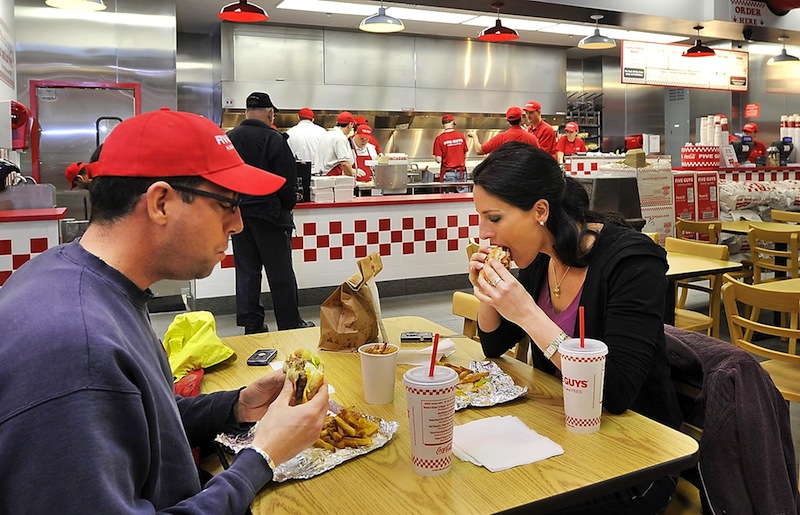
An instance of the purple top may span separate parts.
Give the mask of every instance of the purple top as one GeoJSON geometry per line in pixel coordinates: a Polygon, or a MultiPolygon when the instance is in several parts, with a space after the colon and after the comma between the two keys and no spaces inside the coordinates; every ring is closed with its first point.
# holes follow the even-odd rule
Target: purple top
{"type": "Polygon", "coordinates": [[[556,323],[568,336],[575,337],[574,333],[575,324],[583,288],[583,285],[569,306],[560,313],[556,313],[552,305],[550,295],[549,278],[543,286],[539,294],[537,301],[538,305],[550,319],[556,323]]]}

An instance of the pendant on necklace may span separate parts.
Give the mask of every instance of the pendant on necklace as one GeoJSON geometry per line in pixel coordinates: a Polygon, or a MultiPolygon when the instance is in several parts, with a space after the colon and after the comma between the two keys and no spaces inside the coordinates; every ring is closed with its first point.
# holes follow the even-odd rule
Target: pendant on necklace
{"type": "Polygon", "coordinates": [[[556,298],[559,298],[560,296],[560,288],[557,284],[554,288],[553,293],[556,298]]]}

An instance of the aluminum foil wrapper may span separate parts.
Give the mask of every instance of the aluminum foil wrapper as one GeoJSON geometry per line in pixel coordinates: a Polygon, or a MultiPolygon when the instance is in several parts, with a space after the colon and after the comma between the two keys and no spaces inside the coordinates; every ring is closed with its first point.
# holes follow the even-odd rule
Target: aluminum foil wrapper
{"type": "Polygon", "coordinates": [[[516,385],[511,377],[500,369],[498,365],[491,361],[473,361],[467,367],[475,372],[489,372],[489,381],[476,391],[468,392],[457,389],[456,394],[455,411],[471,406],[480,407],[486,407],[510,401],[527,394],[528,388],[516,385]]]}
{"type": "MultiPolygon", "coordinates": [[[[340,449],[333,452],[321,448],[311,447],[305,450],[290,460],[279,465],[273,472],[273,482],[283,482],[290,479],[308,479],[323,473],[346,461],[370,452],[383,446],[392,438],[399,426],[398,422],[382,420],[364,413],[366,418],[379,424],[378,432],[372,436],[372,445],[340,449]]],[[[247,433],[236,435],[221,433],[214,439],[228,453],[236,454],[253,441],[255,425],[247,433]]],[[[331,400],[329,414],[335,414],[339,412],[340,406],[331,400]]]]}

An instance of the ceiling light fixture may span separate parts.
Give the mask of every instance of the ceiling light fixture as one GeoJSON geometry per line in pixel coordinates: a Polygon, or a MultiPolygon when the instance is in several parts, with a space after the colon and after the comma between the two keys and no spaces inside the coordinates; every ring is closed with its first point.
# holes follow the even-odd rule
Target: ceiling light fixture
{"type": "Polygon", "coordinates": [[[63,9],[90,11],[98,11],[107,10],[102,0],[46,0],[45,4],[51,7],[63,9]]]}
{"type": "Polygon", "coordinates": [[[800,60],[798,57],[788,54],[786,50],[786,46],[785,41],[790,38],[784,34],[777,39],[783,43],[782,50],[780,54],[769,59],[766,65],[781,65],[792,64],[800,62],[800,60]]]}
{"type": "Polygon", "coordinates": [[[701,25],[697,25],[693,27],[697,32],[697,38],[693,46],[685,50],[682,54],[683,57],[706,57],[717,56],[714,50],[702,44],[700,37],[700,32],[704,27],[701,25]]]}
{"type": "Polygon", "coordinates": [[[583,49],[598,50],[614,48],[618,45],[614,39],[601,35],[599,31],[599,20],[605,17],[599,14],[594,14],[590,16],[594,21],[596,25],[593,35],[585,37],[579,41],[577,47],[583,49]]]}
{"type": "Polygon", "coordinates": [[[401,20],[393,17],[386,14],[386,10],[381,0],[381,5],[377,14],[368,17],[362,20],[359,26],[359,29],[366,32],[377,33],[392,33],[401,31],[405,29],[404,24],[401,20]]]}
{"type": "Polygon", "coordinates": [[[496,2],[491,4],[497,11],[497,17],[495,25],[483,29],[479,34],[478,39],[483,41],[492,42],[500,42],[511,41],[519,38],[520,37],[517,31],[502,25],[500,19],[500,9],[505,6],[503,2],[496,2]]]}
{"type": "Polygon", "coordinates": [[[269,19],[269,17],[264,9],[254,4],[249,3],[247,0],[241,0],[224,6],[219,12],[218,17],[226,21],[241,23],[253,23],[265,21],[269,19]]]}

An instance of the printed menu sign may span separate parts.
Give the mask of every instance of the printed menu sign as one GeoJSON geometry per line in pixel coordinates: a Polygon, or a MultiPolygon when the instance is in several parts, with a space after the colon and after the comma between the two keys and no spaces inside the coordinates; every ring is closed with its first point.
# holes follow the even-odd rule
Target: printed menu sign
{"type": "Polygon", "coordinates": [[[732,91],[748,91],[749,56],[747,52],[735,50],[714,49],[716,56],[708,57],[683,57],[682,53],[692,45],[649,43],[623,40],[621,47],[621,83],[687,88],[710,89],[732,91]]]}

